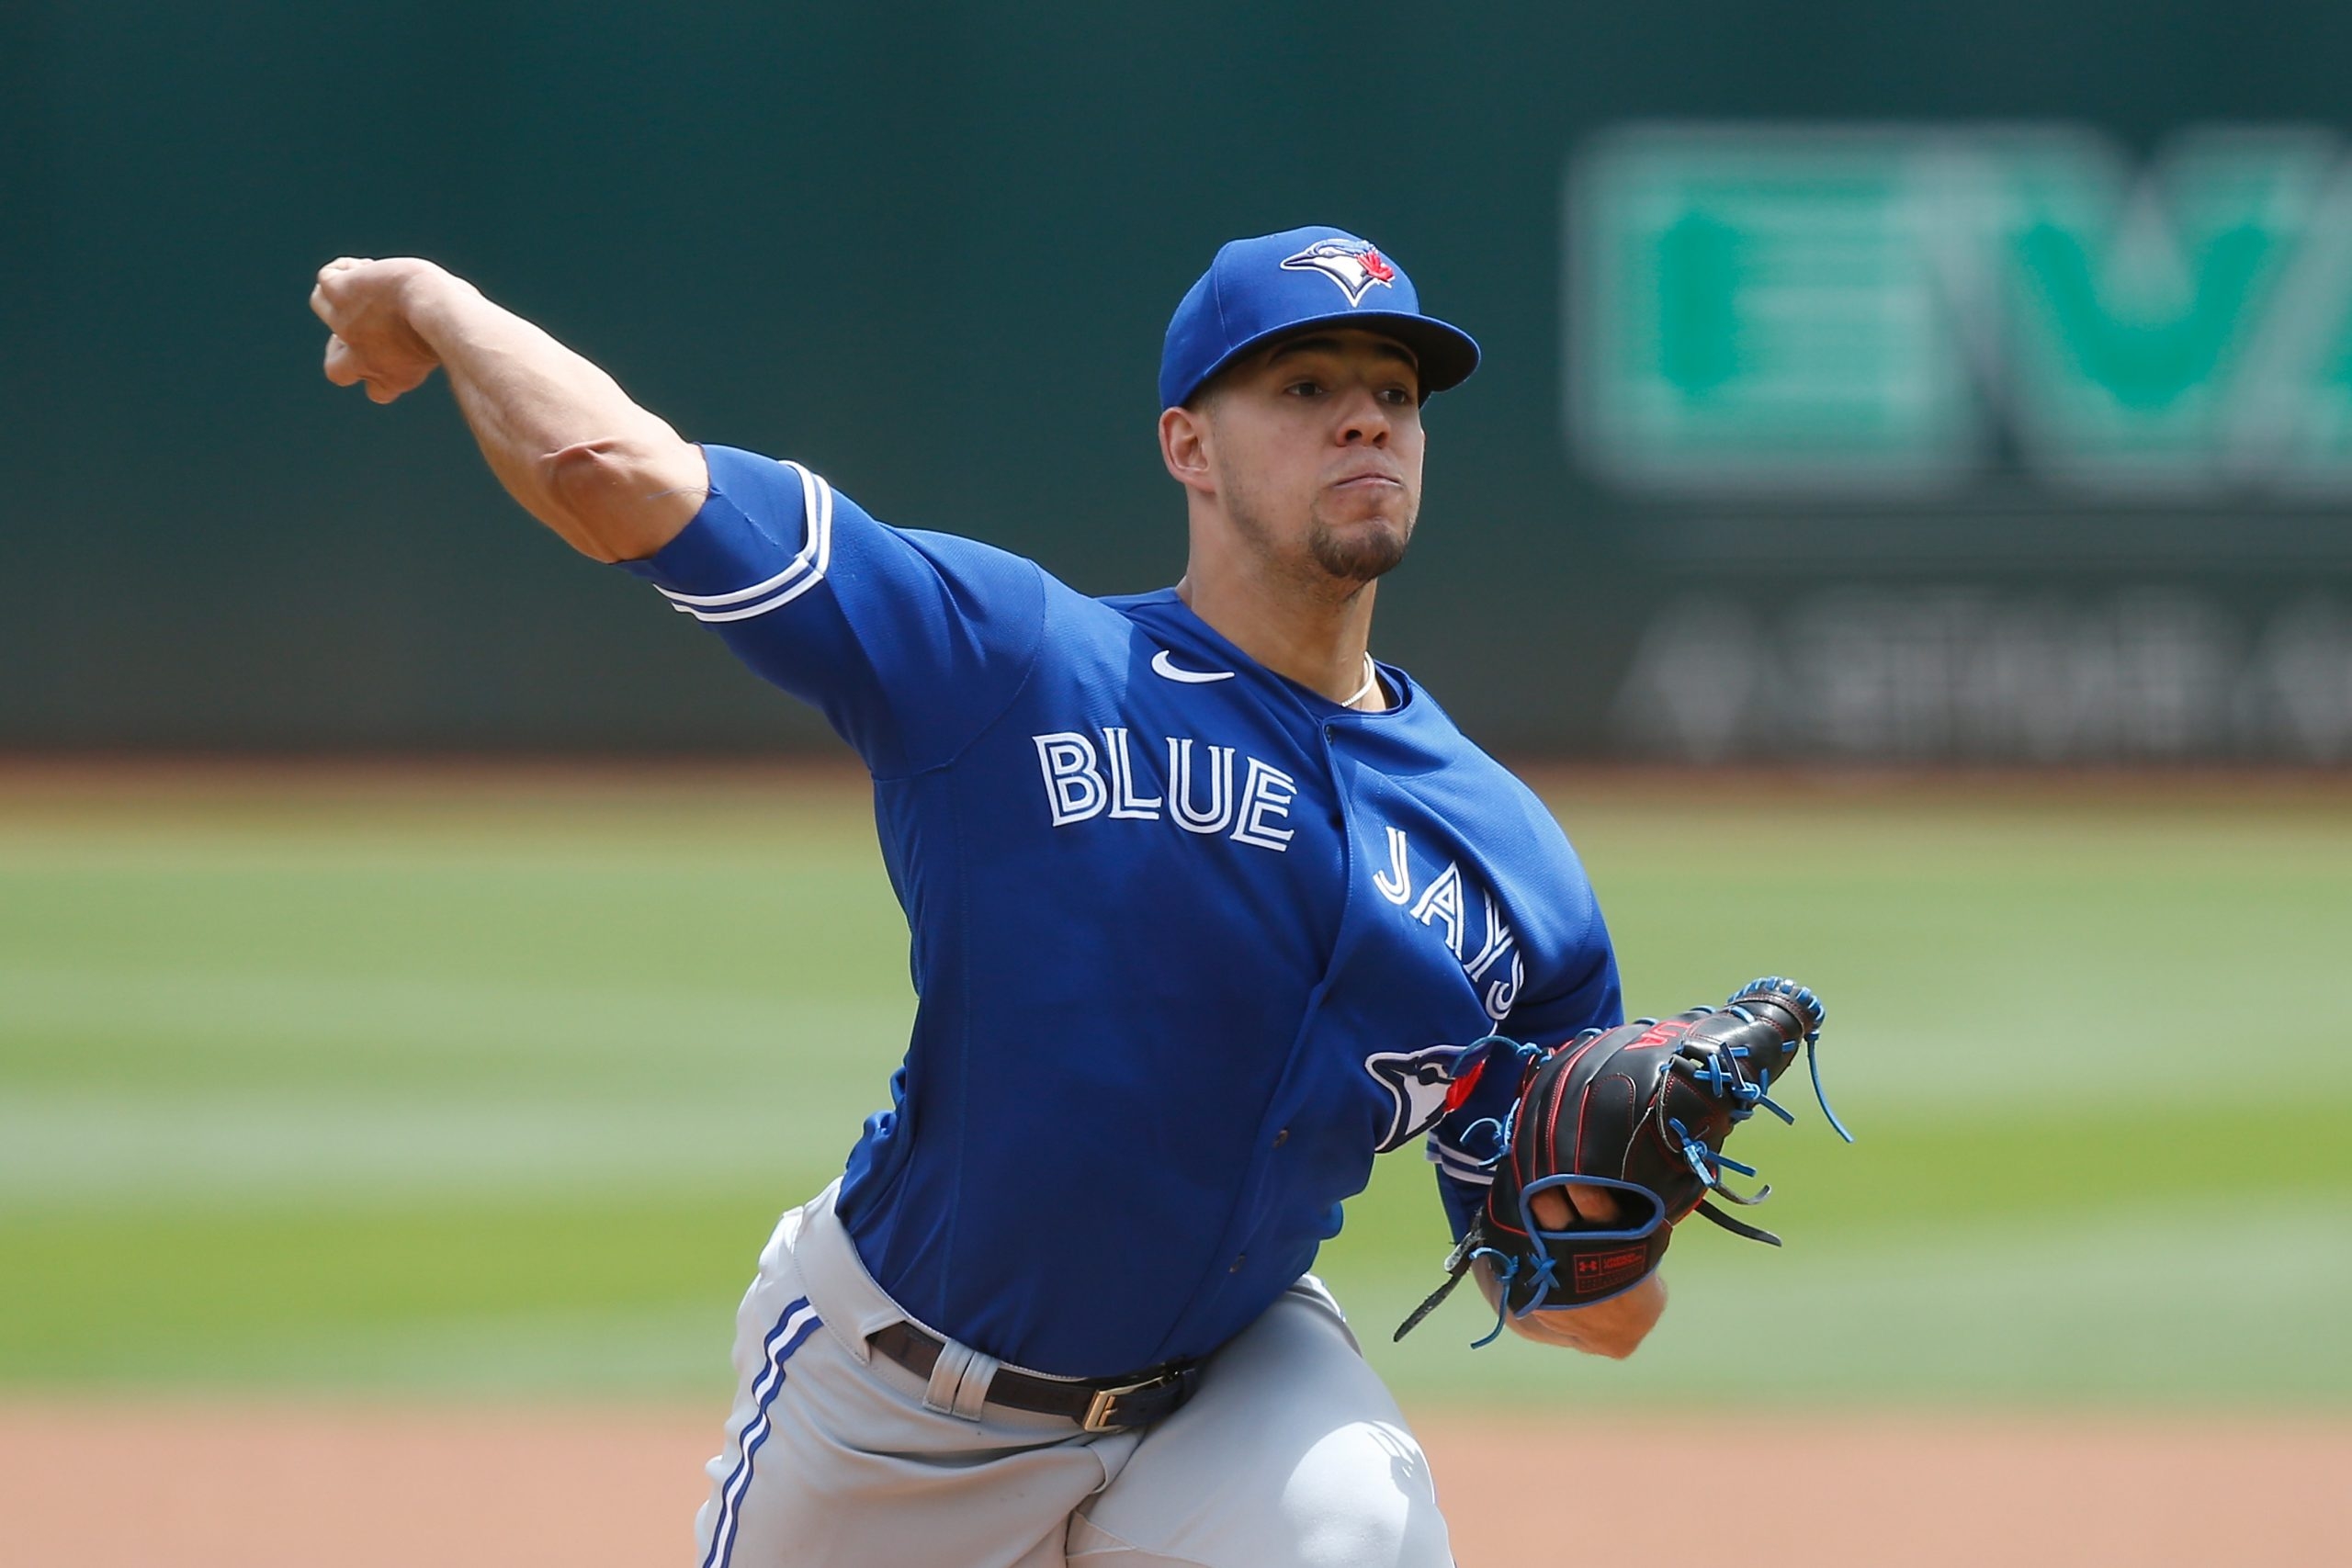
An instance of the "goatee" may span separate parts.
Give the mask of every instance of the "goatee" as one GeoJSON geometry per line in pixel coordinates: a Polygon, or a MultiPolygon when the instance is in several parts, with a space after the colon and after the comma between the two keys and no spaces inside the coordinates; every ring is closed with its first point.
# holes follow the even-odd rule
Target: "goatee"
{"type": "Polygon", "coordinates": [[[1395,569],[1405,558],[1410,529],[1369,520],[1344,533],[1318,518],[1310,532],[1307,547],[1317,563],[1331,577],[1367,584],[1395,569]]]}

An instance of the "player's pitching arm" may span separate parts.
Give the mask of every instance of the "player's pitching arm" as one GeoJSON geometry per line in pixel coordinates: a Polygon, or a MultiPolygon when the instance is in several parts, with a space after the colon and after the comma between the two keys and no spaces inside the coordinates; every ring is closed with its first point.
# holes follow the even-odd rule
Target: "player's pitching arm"
{"type": "Polygon", "coordinates": [[[421,385],[436,366],[446,368],[460,408],[496,478],[524,508],[586,556],[606,562],[649,558],[684,529],[706,499],[709,474],[701,450],[629,398],[610,376],[531,323],[487,300],[476,288],[432,263],[412,258],[379,260],[345,257],[322,268],[310,303],[331,331],[323,367],[328,379],[342,387],[364,383],[372,400],[386,404],[421,385]]]}
{"type": "MultiPolygon", "coordinates": [[[[1634,1287],[1614,1297],[1586,1306],[1537,1311],[1516,1316],[1503,1313],[1501,1290],[1489,1265],[1483,1258],[1474,1266],[1475,1277],[1490,1307],[1522,1338],[1618,1359],[1633,1355],[1665,1311],[1667,1293],[1662,1275],[1654,1271],[1634,1287]]],[[[1529,1200],[1539,1224],[1553,1229],[1569,1225],[1568,1198],[1559,1190],[1534,1192],[1529,1200]]],[[[1576,1209],[1588,1220],[1604,1223],[1616,1219],[1619,1206],[1610,1193],[1584,1188],[1576,1192],[1576,1209]]]]}

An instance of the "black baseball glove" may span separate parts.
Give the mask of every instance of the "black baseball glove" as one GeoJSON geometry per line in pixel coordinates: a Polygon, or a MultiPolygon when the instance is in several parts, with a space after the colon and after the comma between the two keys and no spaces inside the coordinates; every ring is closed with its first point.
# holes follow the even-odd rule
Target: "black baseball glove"
{"type": "MultiPolygon", "coordinates": [[[[1521,1092],[1501,1134],[1486,1204],[1448,1261],[1449,1280],[1396,1331],[1397,1339],[1420,1321],[1481,1258],[1493,1266],[1510,1314],[1591,1304],[1628,1291],[1657,1269],[1676,1224],[1694,1210],[1734,1233],[1778,1247],[1779,1237],[1724,1213],[1712,1198],[1744,1205],[1762,1201],[1770,1188],[1745,1198],[1723,1185],[1725,1170],[1753,1177],[1754,1169],[1723,1155],[1724,1139],[1760,1106],[1787,1122],[1794,1119],[1770,1097],[1803,1047],[1816,1043],[1825,1010],[1811,990],[1781,977],[1766,977],[1739,989],[1721,1010],[1701,1007],[1663,1021],[1643,1019],[1609,1031],[1590,1030],[1548,1051],[1524,1051],[1521,1092]],[[1566,1230],[1541,1226],[1529,1201],[1537,1192],[1571,1190],[1611,1194],[1616,1214],[1603,1223],[1572,1216],[1566,1230]]],[[[1822,1094],[1810,1051],[1815,1090],[1833,1128],[1851,1142],[1822,1094]]]]}

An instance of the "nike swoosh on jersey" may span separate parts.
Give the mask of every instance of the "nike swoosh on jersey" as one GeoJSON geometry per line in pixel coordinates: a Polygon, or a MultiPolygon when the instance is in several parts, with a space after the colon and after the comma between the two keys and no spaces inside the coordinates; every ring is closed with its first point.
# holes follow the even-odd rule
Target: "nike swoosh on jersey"
{"type": "Polygon", "coordinates": [[[1150,662],[1151,668],[1157,674],[1172,681],[1187,683],[1206,683],[1233,678],[1235,672],[1230,671],[1191,671],[1180,669],[1173,664],[1169,651],[1163,649],[1156,654],[1150,662]]]}

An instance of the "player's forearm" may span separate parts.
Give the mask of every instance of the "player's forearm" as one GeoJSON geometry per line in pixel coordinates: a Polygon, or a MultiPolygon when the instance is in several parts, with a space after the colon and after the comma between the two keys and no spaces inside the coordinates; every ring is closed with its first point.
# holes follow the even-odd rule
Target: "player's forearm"
{"type": "MultiPolygon", "coordinates": [[[[1665,1310],[1667,1295],[1662,1275],[1653,1272],[1636,1286],[1613,1298],[1587,1306],[1540,1310],[1507,1319],[1517,1335],[1533,1341],[1618,1359],[1629,1357],[1644,1341],[1665,1310]]],[[[1488,1267],[1482,1259],[1476,1267],[1477,1280],[1490,1305],[1500,1311],[1501,1292],[1488,1267]]]]}
{"type": "Polygon", "coordinates": [[[707,472],[699,449],[683,441],[666,423],[635,403],[605,372],[529,321],[487,300],[474,287],[444,272],[422,276],[410,286],[409,321],[448,373],[454,395],[495,477],[523,507],[583,553],[606,561],[649,557],[675,536],[698,510],[707,491],[707,472]]]}

